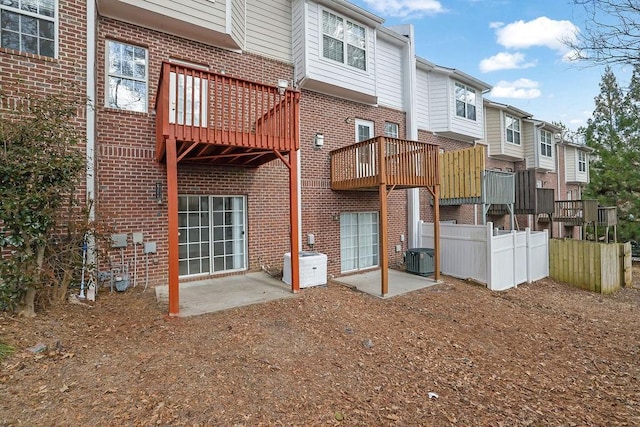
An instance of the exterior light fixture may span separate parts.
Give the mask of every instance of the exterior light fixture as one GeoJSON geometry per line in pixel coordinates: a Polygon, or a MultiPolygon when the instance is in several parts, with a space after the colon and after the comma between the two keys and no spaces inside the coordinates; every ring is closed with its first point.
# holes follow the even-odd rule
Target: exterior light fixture
{"type": "Polygon", "coordinates": [[[280,95],[284,95],[288,86],[288,81],[284,79],[279,79],[278,82],[277,87],[278,85],[278,91],[280,95]]]}
{"type": "Polygon", "coordinates": [[[324,135],[321,133],[316,133],[314,139],[314,143],[315,147],[320,148],[322,148],[324,144],[324,135]]]}

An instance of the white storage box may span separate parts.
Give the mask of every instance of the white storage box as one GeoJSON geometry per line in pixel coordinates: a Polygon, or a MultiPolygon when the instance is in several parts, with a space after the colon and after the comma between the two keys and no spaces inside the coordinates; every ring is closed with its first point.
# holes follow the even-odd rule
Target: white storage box
{"type": "MultiPolygon", "coordinates": [[[[327,256],[328,255],[316,252],[299,252],[300,288],[304,288],[309,287],[323,285],[327,284],[327,256]]],[[[283,277],[283,281],[290,285],[291,283],[291,252],[284,254],[283,277]]]]}

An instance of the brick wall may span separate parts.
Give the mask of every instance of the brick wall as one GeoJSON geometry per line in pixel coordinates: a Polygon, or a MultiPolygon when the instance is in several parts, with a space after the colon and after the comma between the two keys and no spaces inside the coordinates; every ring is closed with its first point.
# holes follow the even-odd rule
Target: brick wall
{"type": "MultiPolygon", "coordinates": [[[[303,90],[301,98],[301,170],[302,192],[302,222],[303,250],[309,250],[307,243],[307,235],[312,232],[315,236],[314,250],[328,254],[328,273],[334,275],[340,274],[340,213],[349,212],[379,212],[380,207],[378,192],[348,191],[332,191],[330,187],[330,151],[351,144],[355,142],[355,119],[374,121],[374,135],[383,135],[385,121],[399,124],[399,138],[405,138],[405,113],[387,108],[365,105],[309,91],[303,90]],[[313,138],[316,133],[324,133],[324,145],[321,149],[315,148],[313,138]]],[[[393,190],[388,199],[388,245],[386,249],[391,266],[402,262],[402,253],[395,252],[395,245],[402,244],[406,251],[406,237],[404,242],[400,242],[400,235],[407,236],[406,190],[393,190]]]]}
{"type": "MultiPolygon", "coordinates": [[[[167,284],[168,277],[167,205],[166,165],[155,161],[155,127],[154,100],[162,61],[175,58],[209,66],[214,71],[224,70],[227,75],[275,85],[278,79],[292,79],[292,66],[283,63],[246,53],[239,54],[106,18],[99,18],[97,56],[97,64],[104,64],[106,40],[115,40],[148,48],[148,113],[129,112],[105,107],[105,71],[102,65],[97,70],[97,155],[98,211],[99,219],[112,226],[115,233],[143,232],[144,240],[157,242],[157,253],[150,258],[149,285],[167,284]],[[163,200],[159,204],[155,198],[156,182],[162,186],[163,200]]],[[[273,268],[282,266],[284,253],[289,251],[289,214],[288,169],[278,160],[254,169],[219,167],[184,164],[178,164],[178,191],[180,195],[224,195],[246,196],[248,221],[247,233],[248,247],[248,266],[250,270],[259,270],[261,264],[273,268]]],[[[134,249],[131,240],[125,252],[126,261],[132,262],[134,249]]],[[[111,250],[110,255],[113,261],[119,260],[119,250],[111,250]]],[[[138,246],[138,260],[142,255],[142,247],[138,246]]],[[[140,280],[145,270],[138,267],[140,280]]],[[[100,269],[106,269],[107,265],[104,261],[100,269]]]]}
{"type": "MultiPolygon", "coordinates": [[[[78,0],[59,0],[58,5],[58,17],[59,21],[57,37],[58,47],[58,57],[53,58],[31,54],[0,47],[0,116],[22,108],[25,96],[39,96],[43,94],[72,94],[86,97],[86,2],[78,0]]],[[[86,135],[86,112],[84,108],[80,108],[77,116],[73,121],[82,135],[86,135]]],[[[79,182],[76,197],[82,203],[86,197],[84,176],[79,182]]],[[[82,141],[78,148],[84,152],[86,146],[82,141]]]]}

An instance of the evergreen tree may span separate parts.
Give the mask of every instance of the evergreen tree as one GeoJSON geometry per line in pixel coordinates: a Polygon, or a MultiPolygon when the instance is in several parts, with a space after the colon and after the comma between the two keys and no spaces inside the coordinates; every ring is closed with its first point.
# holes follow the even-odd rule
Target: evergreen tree
{"type": "Polygon", "coordinates": [[[586,145],[594,149],[590,164],[590,182],[585,191],[585,198],[596,198],[601,206],[615,206],[618,211],[618,236],[621,241],[640,239],[640,223],[635,221],[640,218],[640,124],[638,120],[640,116],[640,69],[636,66],[627,93],[623,91],[611,69],[607,67],[600,82],[600,93],[595,99],[595,110],[585,130],[586,145]]]}

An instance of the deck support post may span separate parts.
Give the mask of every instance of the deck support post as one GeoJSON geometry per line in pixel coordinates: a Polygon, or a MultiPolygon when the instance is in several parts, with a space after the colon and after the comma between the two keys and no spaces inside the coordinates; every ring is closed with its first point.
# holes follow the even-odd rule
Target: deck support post
{"type": "Polygon", "coordinates": [[[434,278],[437,282],[440,278],[440,222],[439,195],[440,185],[435,185],[433,188],[433,193],[434,203],[433,207],[434,213],[434,278]]]}
{"type": "Polygon", "coordinates": [[[289,153],[289,176],[290,210],[290,234],[291,256],[291,284],[293,293],[299,292],[300,288],[299,259],[300,246],[299,241],[299,233],[298,224],[299,220],[298,205],[299,194],[298,193],[298,150],[291,150],[289,153]]]}
{"type": "Polygon", "coordinates": [[[387,215],[387,198],[386,165],[385,150],[386,142],[384,137],[380,137],[377,142],[378,153],[379,177],[379,188],[380,210],[379,226],[380,240],[379,253],[380,251],[381,286],[381,297],[388,295],[388,250],[387,215]]]}
{"type": "Polygon", "coordinates": [[[177,155],[176,142],[175,138],[171,138],[166,141],[167,190],[168,228],[168,251],[169,307],[169,316],[175,316],[179,315],[179,271],[178,212],[177,155]]]}

